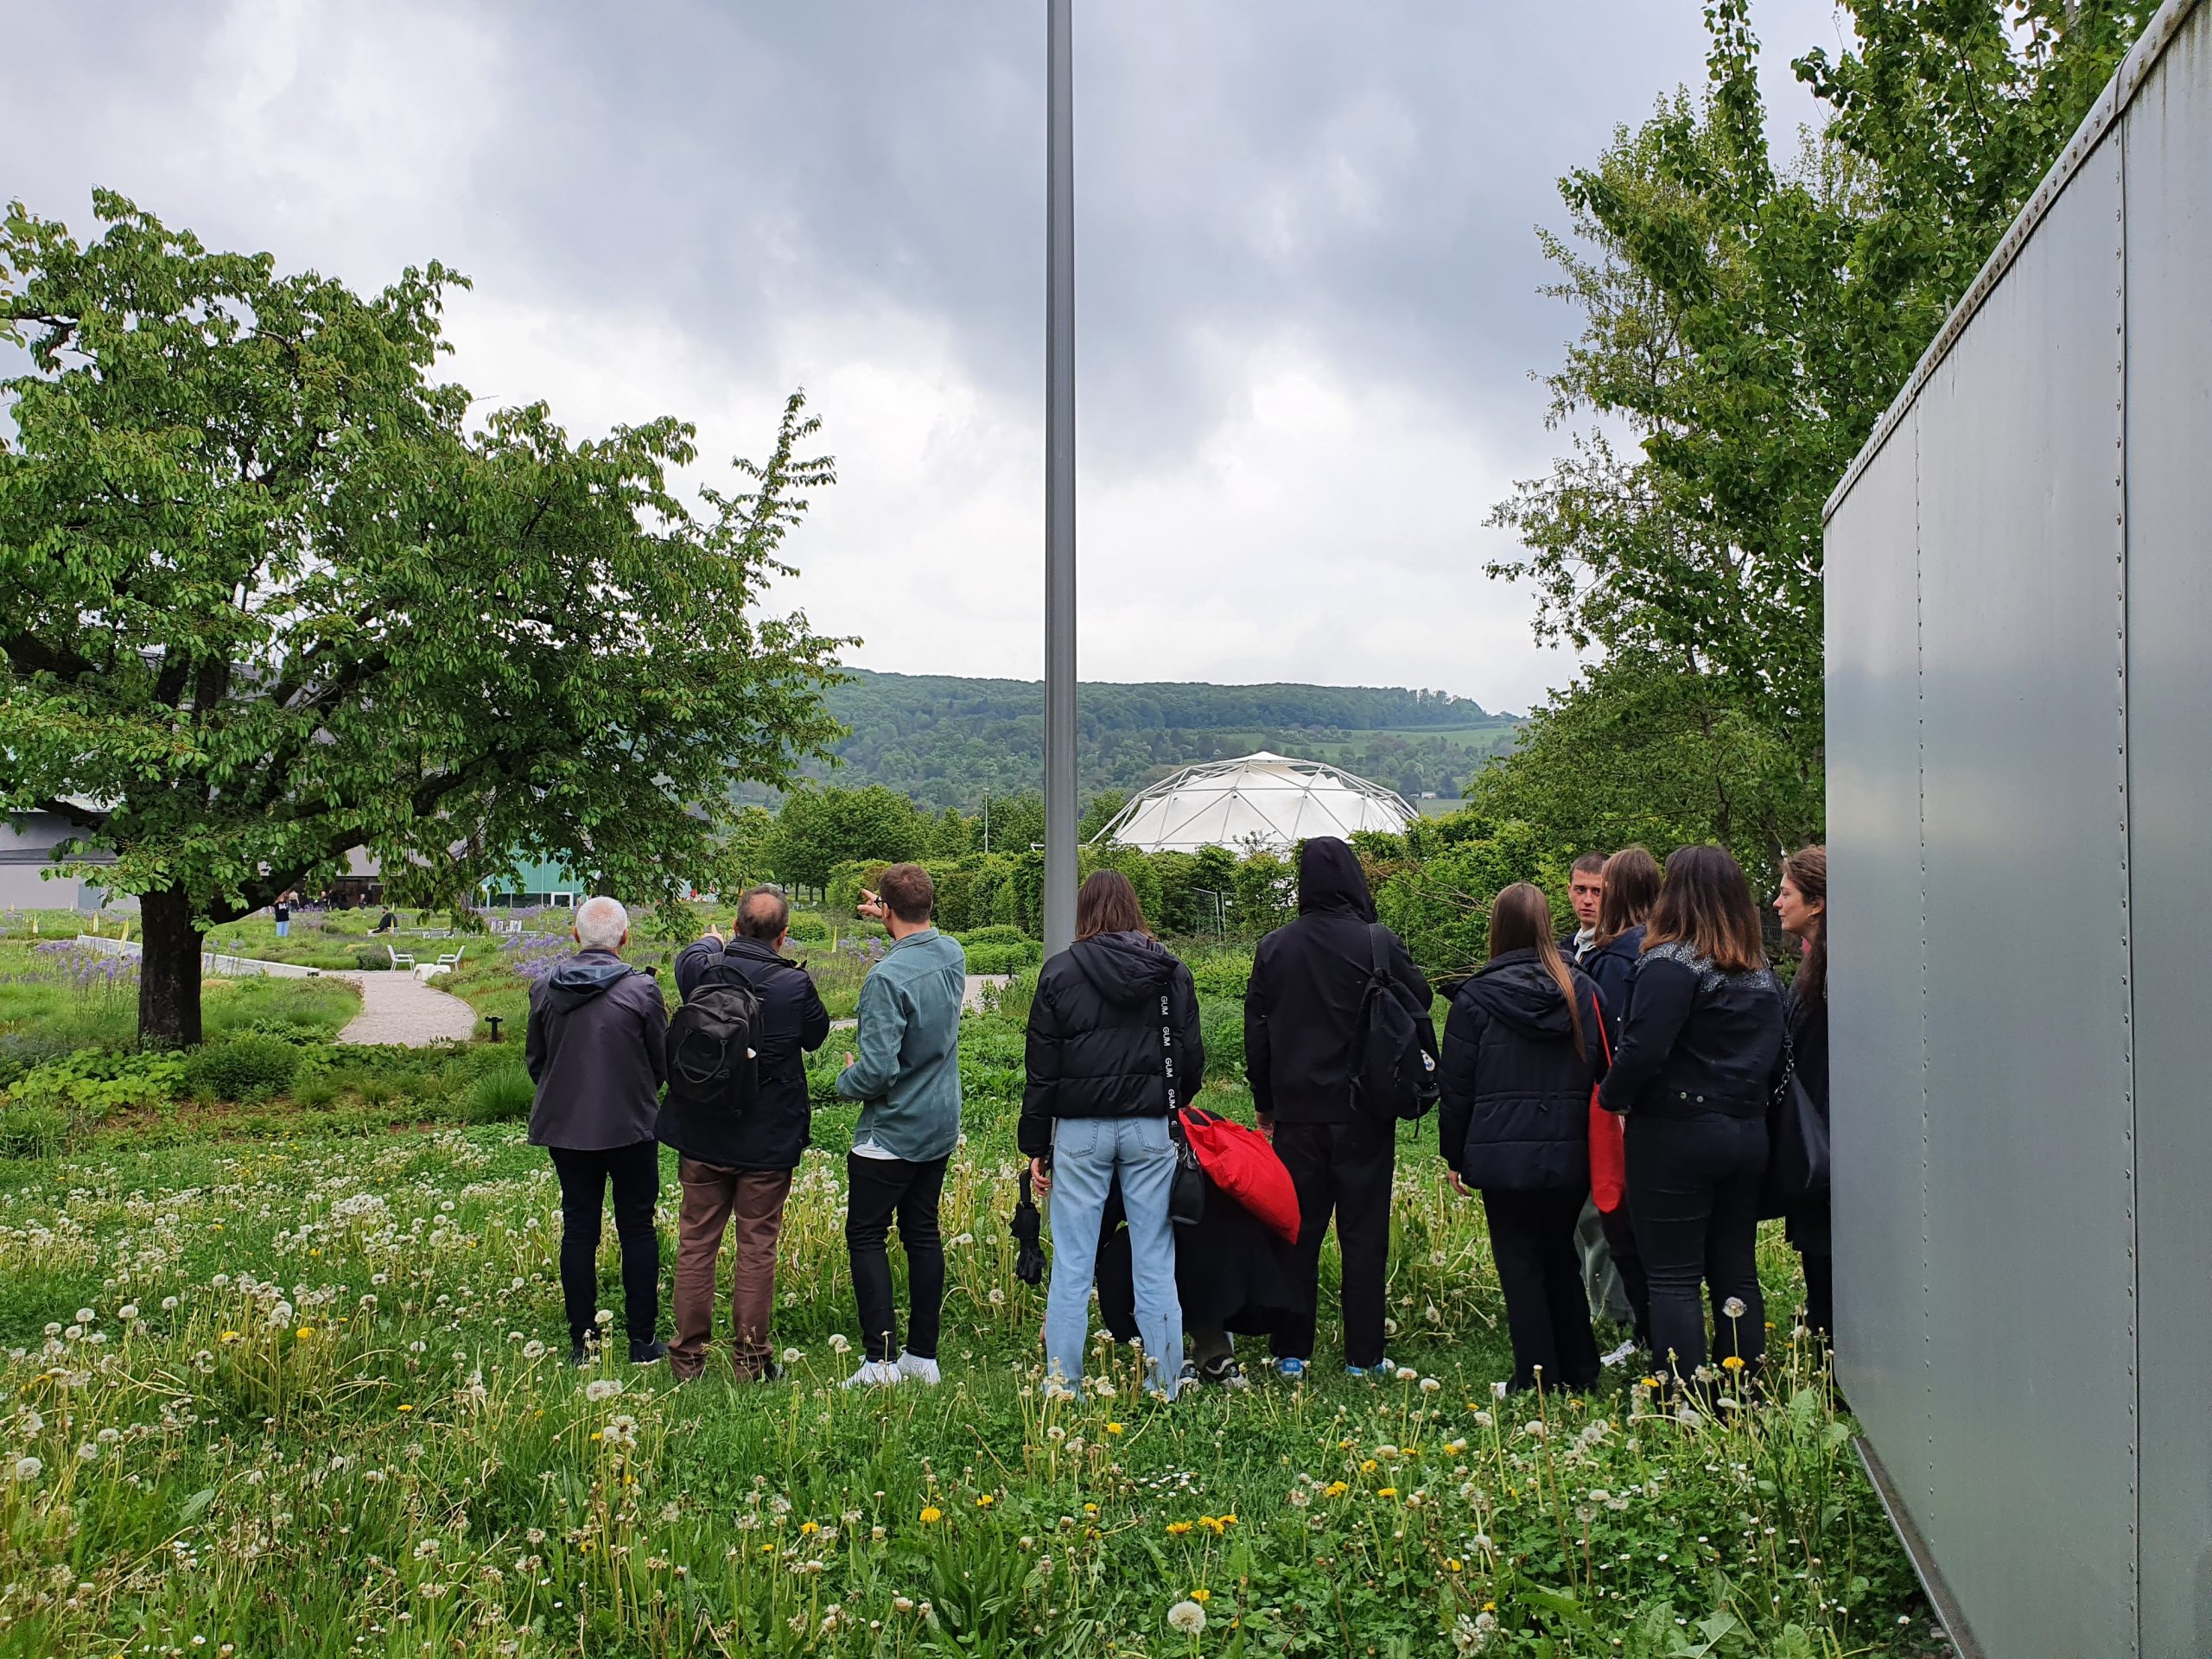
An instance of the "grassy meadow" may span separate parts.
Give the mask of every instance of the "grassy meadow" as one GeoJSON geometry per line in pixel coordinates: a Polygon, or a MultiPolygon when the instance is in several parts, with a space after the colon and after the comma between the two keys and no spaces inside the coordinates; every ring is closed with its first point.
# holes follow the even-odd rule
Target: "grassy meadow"
{"type": "MultiPolygon", "coordinates": [[[[1084,1400],[1049,1404],[1037,1394],[1042,1296],[1012,1274],[1020,999],[963,1027],[968,1131],[947,1189],[949,1286],[942,1389],[845,1393],[855,1317],[842,1235],[842,1157],[853,1108],[823,1103],[785,1230],[777,1329],[791,1380],[738,1386],[722,1368],[678,1389],[663,1368],[568,1367],[556,1270],[558,1192],[543,1154],[524,1144],[513,1042],[417,1052],[332,1049],[323,982],[264,981],[251,992],[299,1009],[262,1008],[198,1052],[281,1041],[298,1052],[283,1084],[241,1058],[167,1080],[166,1093],[85,1113],[40,1154],[0,1163],[0,1655],[1349,1655],[1917,1656],[1938,1651],[1908,1569],[1859,1471],[1818,1355],[1793,1332],[1795,1262],[1776,1236],[1764,1251],[1780,1359],[1762,1395],[1731,1395],[1709,1415],[1675,1414],[1629,1365],[1591,1399],[1494,1397],[1508,1368],[1501,1301],[1478,1205],[1450,1194],[1426,1123],[1403,1135],[1391,1277],[1392,1352],[1416,1375],[1383,1382],[1342,1376],[1327,1329],[1311,1382],[1190,1391],[1172,1408],[1141,1400],[1128,1356],[1106,1350],[1084,1400]]],[[[23,1062],[53,1019],[86,1020],[100,988],[62,984],[37,1008],[29,945],[0,941],[0,1127],[48,1061],[23,1062]]],[[[479,1008],[512,1007],[531,943],[491,949],[458,979],[479,1008]]],[[[1206,1103],[1249,1117],[1249,1100],[1228,1065],[1206,1103]]],[[[673,1160],[664,1166],[664,1281],[672,1269],[673,1160]]],[[[620,1308],[612,1230],[601,1256],[602,1306],[620,1308]]],[[[1225,994],[1234,963],[1211,963],[1200,979],[1225,994]]]]}

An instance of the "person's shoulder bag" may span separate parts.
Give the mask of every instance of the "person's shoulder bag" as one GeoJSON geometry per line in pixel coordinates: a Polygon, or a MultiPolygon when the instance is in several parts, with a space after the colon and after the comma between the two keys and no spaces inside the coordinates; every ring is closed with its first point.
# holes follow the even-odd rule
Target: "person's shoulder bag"
{"type": "Polygon", "coordinates": [[[1759,1213],[1763,1219],[1782,1217],[1827,1192],[1830,1181],[1830,1127],[1821,1119],[1798,1074],[1788,1001],[1782,998],[1784,1068],[1782,1079],[1770,1096],[1767,1116],[1770,1141],[1769,1159],[1762,1186],[1759,1213]]]}

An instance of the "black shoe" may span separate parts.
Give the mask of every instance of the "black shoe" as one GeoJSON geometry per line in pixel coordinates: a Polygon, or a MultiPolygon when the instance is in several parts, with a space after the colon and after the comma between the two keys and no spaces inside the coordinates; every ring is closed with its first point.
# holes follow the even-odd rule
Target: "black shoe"
{"type": "Polygon", "coordinates": [[[581,1368],[588,1365],[592,1360],[592,1345],[582,1337],[573,1338],[568,1362],[573,1366],[581,1368]]]}
{"type": "Polygon", "coordinates": [[[665,1358],[668,1351],[667,1344],[658,1340],[639,1341],[633,1340],[629,1344],[630,1361],[633,1365],[643,1366],[653,1364],[665,1358]]]}

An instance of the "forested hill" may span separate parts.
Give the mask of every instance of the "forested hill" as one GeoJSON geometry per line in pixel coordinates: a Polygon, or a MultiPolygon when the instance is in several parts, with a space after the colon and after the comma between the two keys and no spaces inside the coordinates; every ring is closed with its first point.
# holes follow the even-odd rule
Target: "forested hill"
{"type": "MultiPolygon", "coordinates": [[[[1084,794],[1137,789],[1176,766],[1266,748],[1336,763],[1407,794],[1457,796],[1471,772],[1515,740],[1519,717],[1489,713],[1473,701],[1435,691],[1296,684],[1222,685],[1200,683],[1086,683],[1078,692],[1079,787],[1084,794]]],[[[844,763],[831,774],[840,785],[884,784],[930,805],[973,809],[986,793],[1002,796],[1040,789],[1044,691],[1041,683],[944,676],[911,676],[854,670],[854,680],[829,692],[830,709],[853,734],[838,748],[844,763]]]]}

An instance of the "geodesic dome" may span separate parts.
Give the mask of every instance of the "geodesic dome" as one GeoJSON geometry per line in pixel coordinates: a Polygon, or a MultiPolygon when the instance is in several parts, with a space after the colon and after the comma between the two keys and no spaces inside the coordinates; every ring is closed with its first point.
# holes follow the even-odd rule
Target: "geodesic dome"
{"type": "Polygon", "coordinates": [[[1325,763],[1296,760],[1263,751],[1241,759],[1205,763],[1185,768],[1139,793],[1093,840],[1147,851],[1196,851],[1212,845],[1237,849],[1260,844],[1283,849],[1315,836],[1348,836],[1357,830],[1401,833],[1417,815],[1400,795],[1325,763]]]}

